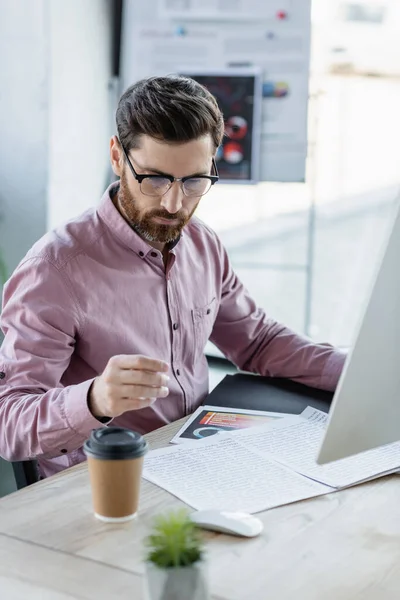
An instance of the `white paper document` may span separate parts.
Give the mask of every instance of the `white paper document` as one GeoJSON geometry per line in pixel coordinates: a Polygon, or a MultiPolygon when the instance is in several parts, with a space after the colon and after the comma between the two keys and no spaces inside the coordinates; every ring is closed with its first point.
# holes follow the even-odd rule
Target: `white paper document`
{"type": "Polygon", "coordinates": [[[148,454],[144,463],[144,477],[168,491],[196,509],[217,509],[254,513],[300,500],[321,495],[396,471],[400,468],[400,442],[395,443],[325,465],[320,466],[315,461],[327,421],[327,414],[309,407],[300,415],[274,419],[266,424],[238,431],[232,431],[197,441],[192,440],[178,446],[153,451],[148,454]]]}
{"type": "Polygon", "coordinates": [[[331,492],[331,488],[308,479],[267,457],[262,456],[258,451],[244,445],[233,436],[237,434],[224,433],[214,437],[178,446],[152,451],[145,457],[143,477],[158,485],[196,509],[220,509],[228,511],[242,511],[253,513],[331,492]]]}
{"type": "Polygon", "coordinates": [[[317,465],[316,459],[327,422],[327,414],[309,407],[299,416],[294,416],[272,422],[267,429],[263,426],[234,433],[238,440],[253,448],[265,453],[279,462],[300,473],[317,481],[335,488],[341,488],[353,485],[369,479],[393,472],[400,467],[400,442],[394,443],[324,465],[317,465]]]}

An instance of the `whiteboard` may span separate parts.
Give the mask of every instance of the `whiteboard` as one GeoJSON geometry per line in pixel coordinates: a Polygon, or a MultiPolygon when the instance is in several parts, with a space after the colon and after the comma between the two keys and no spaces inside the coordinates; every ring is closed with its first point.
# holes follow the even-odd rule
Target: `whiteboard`
{"type": "Polygon", "coordinates": [[[236,19],[226,17],[232,13],[220,9],[228,3],[224,0],[148,0],[144,2],[125,0],[123,16],[121,58],[121,91],[139,79],[151,76],[168,74],[190,69],[260,68],[262,73],[262,91],[260,141],[260,181],[296,182],[304,180],[307,151],[307,123],[311,6],[311,0],[265,0],[261,2],[250,0],[231,0],[229,6],[238,8],[262,3],[257,13],[250,11],[246,18],[236,19]],[[210,16],[218,9],[220,14],[218,20],[210,16]]]}
{"type": "Polygon", "coordinates": [[[158,0],[159,15],[164,18],[195,19],[204,19],[237,20],[242,21],[243,19],[257,21],[255,20],[275,18],[277,16],[282,19],[288,15],[291,8],[293,0],[268,0],[264,1],[256,0],[158,0]]]}

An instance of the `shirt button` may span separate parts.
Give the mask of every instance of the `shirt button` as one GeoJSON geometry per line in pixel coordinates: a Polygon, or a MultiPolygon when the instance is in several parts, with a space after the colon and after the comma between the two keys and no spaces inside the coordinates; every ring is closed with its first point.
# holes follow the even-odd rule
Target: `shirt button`
{"type": "Polygon", "coordinates": [[[157,253],[155,252],[151,252],[151,256],[155,258],[156,256],[157,258],[157,253]]]}
{"type": "Polygon", "coordinates": [[[1,371],[0,374],[0,379],[4,379],[6,375],[5,376],[5,372],[1,371]]]}
{"type": "Polygon", "coordinates": [[[179,326],[178,323],[174,323],[173,326],[173,330],[177,331],[175,330],[177,330],[179,326]]]}
{"type": "Polygon", "coordinates": [[[144,256],[144,252],[140,251],[139,252],[139,256],[142,257],[144,256]]]}
{"type": "Polygon", "coordinates": [[[176,375],[179,376],[180,376],[180,371],[178,368],[176,371],[176,375]]]}

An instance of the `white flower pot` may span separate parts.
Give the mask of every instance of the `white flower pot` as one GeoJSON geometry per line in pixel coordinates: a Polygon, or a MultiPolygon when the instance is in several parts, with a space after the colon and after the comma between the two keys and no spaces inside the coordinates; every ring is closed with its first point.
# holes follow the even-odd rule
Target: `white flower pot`
{"type": "Polygon", "coordinates": [[[202,560],[190,566],[165,569],[158,567],[152,563],[146,561],[146,582],[147,586],[148,600],[209,600],[210,596],[205,571],[205,565],[202,560]]]}

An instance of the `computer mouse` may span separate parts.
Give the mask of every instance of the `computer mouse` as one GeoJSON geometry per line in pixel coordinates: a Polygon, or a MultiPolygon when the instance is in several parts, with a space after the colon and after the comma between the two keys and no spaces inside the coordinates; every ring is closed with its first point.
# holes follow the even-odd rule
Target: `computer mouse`
{"type": "Polygon", "coordinates": [[[199,527],[205,529],[237,536],[248,537],[254,537],[260,534],[263,529],[263,523],[257,518],[247,513],[239,512],[232,512],[217,510],[201,510],[190,514],[191,520],[199,527]]]}

